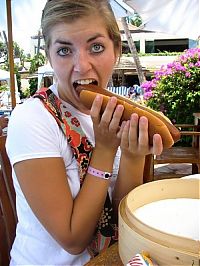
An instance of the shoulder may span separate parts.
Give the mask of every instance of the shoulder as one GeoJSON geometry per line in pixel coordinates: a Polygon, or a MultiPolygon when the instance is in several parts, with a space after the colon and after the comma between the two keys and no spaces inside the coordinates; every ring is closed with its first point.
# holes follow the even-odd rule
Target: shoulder
{"type": "Polygon", "coordinates": [[[42,101],[37,98],[29,98],[23,103],[16,106],[12,112],[11,117],[11,121],[14,116],[14,120],[15,119],[20,115],[21,118],[26,119],[31,113],[32,117],[35,117],[39,115],[45,115],[46,112],[46,114],[49,113],[44,111],[46,111],[44,107],[42,101]]]}
{"type": "Polygon", "coordinates": [[[40,99],[36,99],[30,98],[22,104],[16,106],[11,115],[10,120],[9,118],[8,130],[11,130],[11,128],[17,128],[22,131],[25,127],[27,131],[30,128],[35,131],[38,126],[41,128],[42,127],[57,127],[57,123],[53,117],[44,106],[40,99]]]}
{"type": "Polygon", "coordinates": [[[49,157],[60,157],[62,153],[63,149],[67,149],[67,143],[63,134],[54,118],[43,105],[43,103],[38,99],[30,99],[15,108],[11,116],[8,126],[7,139],[6,144],[6,148],[12,163],[14,163],[23,159],[49,157]]]}
{"type": "Polygon", "coordinates": [[[17,143],[34,143],[39,145],[41,141],[44,143],[48,141],[52,141],[52,137],[55,141],[55,142],[59,140],[62,133],[57,123],[52,115],[48,111],[44,106],[42,102],[38,99],[33,99],[31,98],[22,104],[17,106],[13,111],[9,120],[8,126],[7,137],[8,142],[17,143]]]}

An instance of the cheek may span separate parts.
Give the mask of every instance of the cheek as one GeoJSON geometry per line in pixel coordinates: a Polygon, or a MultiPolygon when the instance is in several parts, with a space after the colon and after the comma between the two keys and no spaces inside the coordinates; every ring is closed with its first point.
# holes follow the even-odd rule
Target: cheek
{"type": "Polygon", "coordinates": [[[107,67],[107,68],[104,67],[105,78],[108,79],[110,78],[113,72],[113,69],[114,65],[113,64],[108,66],[107,67]]]}
{"type": "Polygon", "coordinates": [[[60,82],[64,82],[64,81],[66,82],[67,81],[69,76],[67,68],[63,66],[60,64],[56,65],[53,65],[54,73],[57,78],[60,82]]]}
{"type": "Polygon", "coordinates": [[[51,65],[54,71],[55,76],[60,80],[61,79],[66,79],[67,73],[67,68],[65,66],[65,62],[62,60],[52,52],[52,54],[50,51],[50,59],[51,65]]]}
{"type": "Polygon", "coordinates": [[[110,77],[111,73],[112,74],[114,66],[115,66],[116,60],[114,56],[113,57],[109,58],[111,57],[107,57],[104,61],[103,59],[102,68],[102,70],[105,74],[105,76],[110,77]]]}

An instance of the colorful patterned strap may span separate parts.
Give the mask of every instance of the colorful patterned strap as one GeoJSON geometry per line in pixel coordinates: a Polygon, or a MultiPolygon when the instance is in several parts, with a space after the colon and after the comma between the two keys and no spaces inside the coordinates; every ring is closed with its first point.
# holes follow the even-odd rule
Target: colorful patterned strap
{"type": "MultiPolygon", "coordinates": [[[[56,120],[59,126],[67,138],[67,140],[70,145],[74,155],[77,161],[79,166],[80,176],[80,183],[82,184],[85,176],[87,172],[93,148],[92,145],[85,135],[77,118],[72,116],[72,115],[67,109],[67,108],[60,100],[49,88],[43,88],[36,93],[33,97],[41,100],[45,107],[53,116],[56,120]]],[[[115,242],[118,238],[117,234],[118,230],[117,226],[114,222],[113,217],[113,211],[112,206],[109,195],[107,192],[106,202],[105,200],[104,208],[95,232],[94,237],[88,249],[89,252],[92,257],[96,256],[102,250],[103,250],[115,242]]]]}
{"type": "Polygon", "coordinates": [[[87,138],[81,128],[80,123],[77,118],[72,116],[72,115],[63,104],[60,100],[50,89],[43,88],[32,97],[39,98],[43,103],[45,107],[53,116],[56,120],[59,126],[67,138],[67,140],[71,147],[75,157],[78,162],[80,174],[81,185],[86,174],[93,148],[92,145],[87,138]]]}

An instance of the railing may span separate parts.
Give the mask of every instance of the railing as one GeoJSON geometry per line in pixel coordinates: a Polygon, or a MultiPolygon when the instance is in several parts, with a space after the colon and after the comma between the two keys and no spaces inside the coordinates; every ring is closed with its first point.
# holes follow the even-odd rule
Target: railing
{"type": "Polygon", "coordinates": [[[112,86],[114,87],[107,87],[108,90],[117,94],[120,95],[124,96],[128,96],[129,87],[123,86],[116,87],[112,86]]]}

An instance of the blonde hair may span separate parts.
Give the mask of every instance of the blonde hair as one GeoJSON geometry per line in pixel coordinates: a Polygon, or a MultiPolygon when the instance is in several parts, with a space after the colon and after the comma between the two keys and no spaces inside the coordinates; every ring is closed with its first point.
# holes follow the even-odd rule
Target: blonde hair
{"type": "Polygon", "coordinates": [[[49,0],[46,4],[43,11],[41,22],[42,33],[44,38],[45,44],[45,50],[48,56],[48,51],[51,44],[51,29],[56,25],[62,23],[70,23],[78,19],[89,15],[98,13],[104,19],[108,34],[110,38],[113,42],[115,51],[117,54],[121,54],[121,38],[120,33],[114,14],[110,5],[109,0],[49,0]]]}

